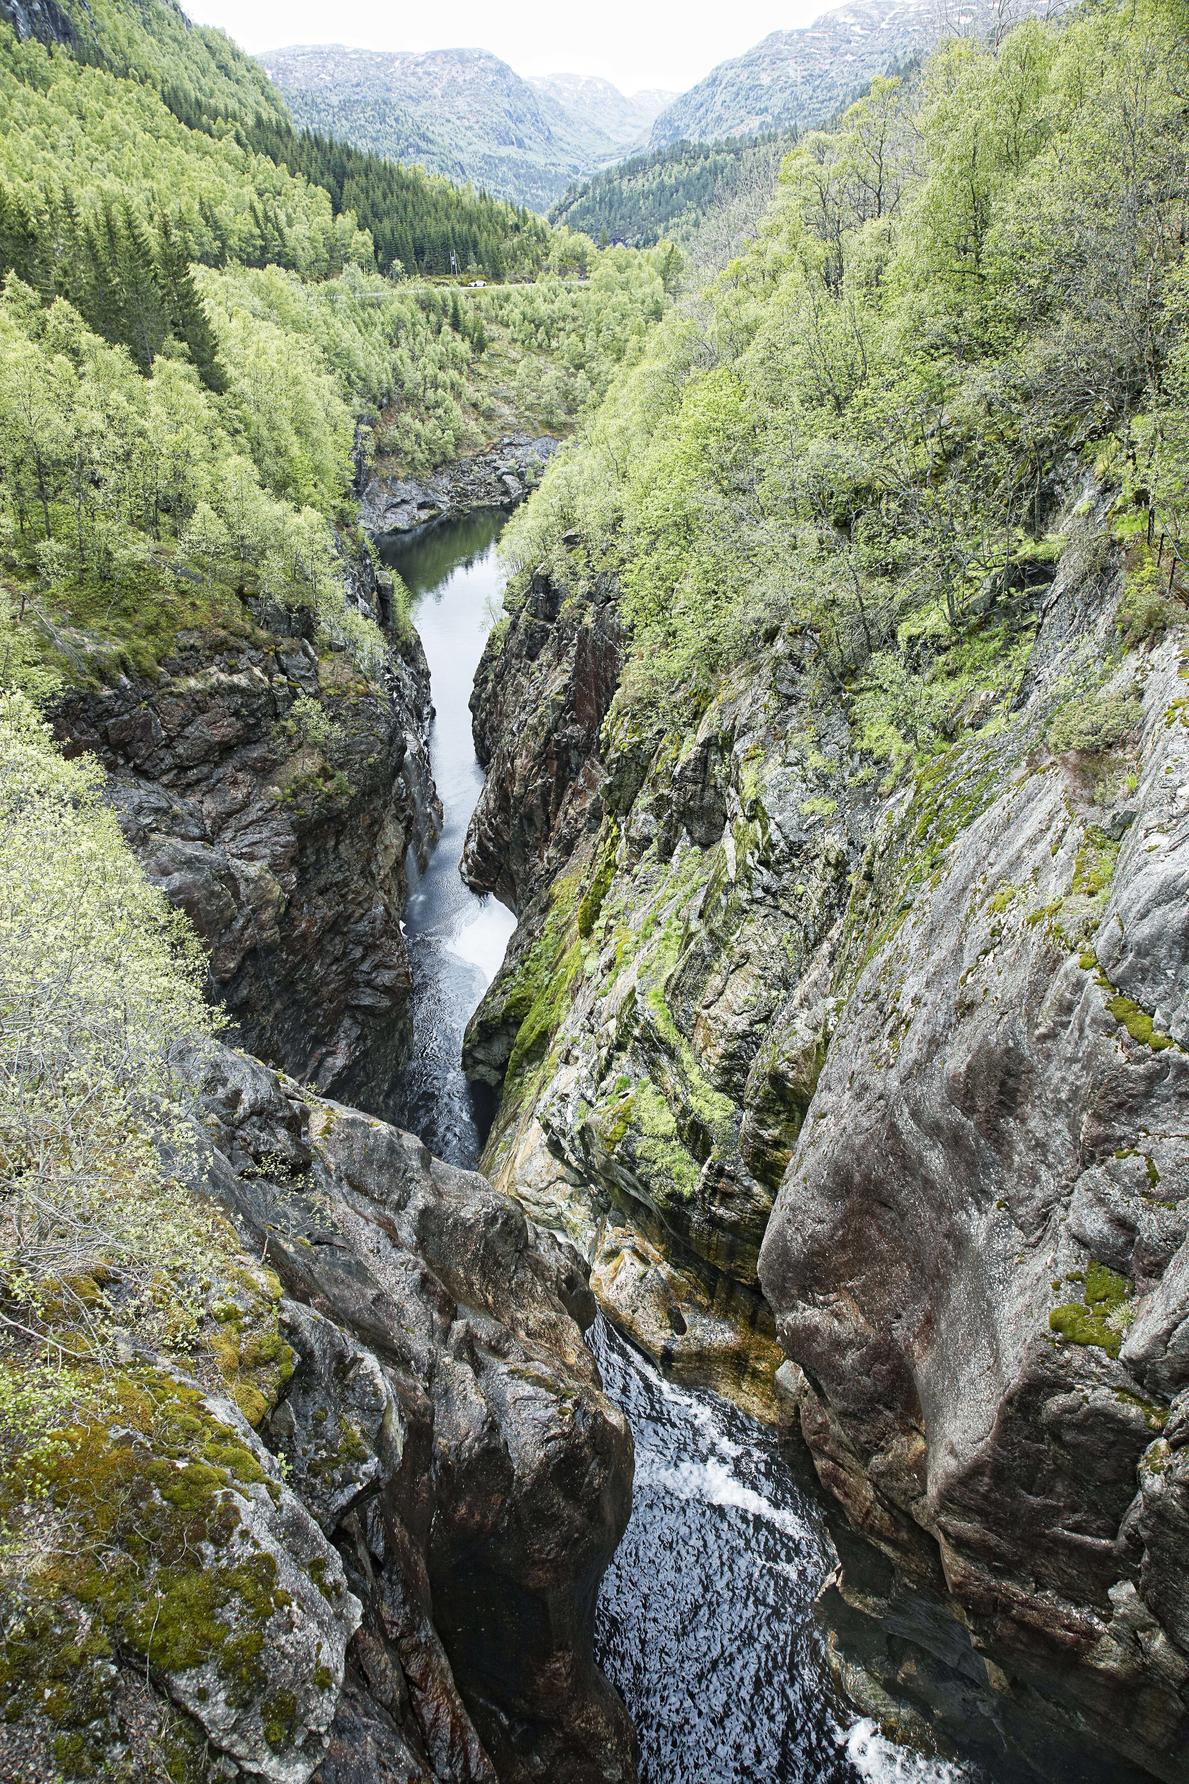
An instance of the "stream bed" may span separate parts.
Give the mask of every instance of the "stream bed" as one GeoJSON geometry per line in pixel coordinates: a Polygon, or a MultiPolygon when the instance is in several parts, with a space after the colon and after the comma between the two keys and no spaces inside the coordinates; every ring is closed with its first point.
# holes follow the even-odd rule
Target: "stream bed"
{"type": "MultiPolygon", "coordinates": [[[[597,1659],[626,1702],[638,1734],[641,1784],[960,1784],[966,1771],[898,1748],[843,1706],[831,1684],[811,1604],[835,1557],[806,1460],[727,1402],[675,1385],[600,1318],[589,1336],[608,1394],[624,1409],[634,1430],[636,1465],[632,1518],[600,1591],[596,1629],[597,1659]]],[[[464,1167],[476,1164],[484,1138],[460,1063],[464,1028],[502,959],[516,920],[498,901],[473,895],[460,878],[461,846],[484,779],[471,738],[469,700],[474,674],[504,584],[496,547],[505,516],[490,509],[378,542],[382,558],[406,581],[430,667],[435,714],[430,755],[443,810],[442,832],[422,874],[412,867],[406,929],[413,966],[415,1051],[400,1084],[401,1120],[440,1156],[464,1167]]]]}

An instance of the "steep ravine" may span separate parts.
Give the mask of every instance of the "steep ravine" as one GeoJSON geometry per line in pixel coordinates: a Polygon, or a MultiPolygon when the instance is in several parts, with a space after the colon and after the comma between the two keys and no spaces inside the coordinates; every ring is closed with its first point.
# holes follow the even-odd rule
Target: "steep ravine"
{"type": "MultiPolygon", "coordinates": [[[[78,640],[79,687],[57,707],[54,726],[67,751],[92,750],[108,771],[110,794],[125,832],[150,877],[187,914],[208,950],[211,994],[227,1009],[244,1046],[320,1089],[390,1114],[391,1060],[403,1058],[409,1045],[409,962],[399,923],[406,892],[405,858],[425,850],[434,802],[426,745],[429,717],[428,672],[416,634],[398,639],[383,676],[367,675],[343,652],[318,643],[312,615],[251,601],[236,632],[182,631],[151,672],[87,655],[87,640],[78,640]]],[[[388,621],[391,587],[361,550],[345,560],[353,601],[368,616],[388,621]]]]}
{"type": "MultiPolygon", "coordinates": [[[[317,985],[359,987],[362,1008],[408,1022],[407,981],[367,981],[352,950],[358,914],[367,908],[397,962],[407,960],[399,925],[407,850],[414,878],[426,851],[428,674],[419,642],[406,640],[392,681],[381,687],[260,617],[249,640],[183,639],[157,675],[80,692],[58,716],[63,737],[100,748],[114,802],[149,871],[184,908],[222,888],[226,907],[200,902],[194,912],[240,1030],[308,1068],[307,1082],[215,1041],[187,1057],[193,1132],[171,1135],[171,1152],[196,1198],[208,1197],[236,1229],[205,1261],[198,1325],[163,1355],[137,1341],[112,1357],[104,1388],[120,1414],[72,1427],[39,1494],[36,1516],[66,1519],[78,1552],[27,1600],[4,1599],[0,1776],[21,1784],[62,1777],[315,1784],[633,1784],[631,1725],[593,1661],[594,1596],[629,1512],[633,1445],[624,1416],[602,1391],[582,1334],[597,1312],[574,1250],[531,1228],[515,1201],[374,1114],[396,1098],[404,1054],[393,1027],[344,1024],[338,1002],[316,1005],[317,985]],[[286,765],[325,787],[332,769],[321,743],[288,727],[302,693],[329,713],[347,788],[300,817],[276,793],[286,765]],[[316,1094],[321,1046],[348,1038],[337,1073],[365,1065],[373,1095],[361,1110],[316,1094]],[[283,860],[291,871],[272,899],[272,933],[234,898],[283,860]],[[222,966],[218,942],[242,917],[242,949],[222,966]],[[261,958],[272,965],[271,1000],[249,975],[261,958]]],[[[469,670],[458,679],[458,716],[464,733],[469,670]]]]}
{"type": "Polygon", "coordinates": [[[1175,639],[1122,654],[1114,627],[1122,563],[1109,538],[1110,492],[1078,484],[1053,527],[1066,544],[1052,580],[1030,593],[1037,630],[1012,711],[889,791],[851,745],[844,700],[823,701],[802,638],[781,635],[684,726],[615,700],[624,650],[613,587],[596,580],[581,596],[536,576],[483,658],[476,697],[476,737],[489,772],[465,855],[472,884],[497,887],[522,918],[509,958],[467,1032],[467,1069],[503,1096],[484,1167],[540,1220],[572,1235],[592,1261],[592,1286],[615,1321],[686,1383],[708,1383],[775,1420],[796,1411],[822,1481],[867,1538],[826,1596],[842,1677],[873,1710],[950,1727],[1004,1778],[1184,1778],[1188,1663],[1185,1355],[1189,1187],[1183,1130],[1189,840],[1184,811],[1184,681],[1175,639]],[[1127,716],[1102,749],[1053,755],[1045,743],[1052,719],[1116,654],[1097,709],[1127,716]]]}
{"type": "MultiPolygon", "coordinates": [[[[675,1387],[612,1329],[600,1324],[591,1337],[606,1391],[628,1416],[636,1445],[632,1517],[599,1596],[596,1653],[604,1672],[621,1691],[637,1731],[641,1784],[718,1784],[760,1778],[783,1784],[858,1784],[859,1779],[949,1780],[958,1773],[894,1746],[857,1718],[835,1686],[824,1637],[813,1616],[813,1601],[835,1560],[818,1491],[803,1453],[725,1402],[675,1387]]],[[[471,747],[466,699],[502,576],[493,546],[504,517],[487,511],[467,519],[439,522],[384,544],[386,558],[408,583],[430,666],[434,716],[430,750],[443,809],[441,839],[411,891],[408,923],[414,976],[414,1053],[404,1080],[408,1125],[453,1164],[469,1163],[480,1143],[459,1062],[463,1025],[496,964],[482,942],[503,940],[509,929],[458,878],[461,839],[484,779],[471,747]]]]}

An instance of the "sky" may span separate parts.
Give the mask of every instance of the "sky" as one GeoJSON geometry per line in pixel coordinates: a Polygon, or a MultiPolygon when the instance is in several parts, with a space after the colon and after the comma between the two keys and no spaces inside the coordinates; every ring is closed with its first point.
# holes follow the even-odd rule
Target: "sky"
{"type": "Polygon", "coordinates": [[[342,43],[362,48],[417,51],[453,47],[481,47],[496,53],[524,76],[564,72],[603,76],[628,93],[654,87],[680,92],[702,78],[717,63],[744,51],[771,31],[804,25],[840,0],[683,0],[506,0],[434,0],[430,5],[394,6],[390,0],[181,0],[185,10],[197,22],[222,26],[242,47],[252,53],[294,44],[342,43]]]}

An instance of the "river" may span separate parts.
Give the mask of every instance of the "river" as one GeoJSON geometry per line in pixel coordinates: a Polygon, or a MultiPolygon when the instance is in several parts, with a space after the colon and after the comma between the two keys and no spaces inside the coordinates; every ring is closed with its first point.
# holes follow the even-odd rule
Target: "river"
{"type": "Polygon", "coordinates": [[[399,1121],[444,1159],[471,1167],[477,1163],[484,1136],[460,1060],[466,1024],[501,963],[516,918],[493,897],[472,894],[461,878],[460,865],[467,827],[484,782],[473,748],[469,699],[483,645],[494,619],[504,582],[495,546],[506,517],[499,509],[487,509],[377,541],[382,560],[402,577],[413,598],[413,616],[429,665],[435,714],[430,739],[431,764],[443,810],[441,830],[422,873],[411,856],[408,866],[410,890],[404,921],[412,968],[413,1053],[395,1093],[399,1121]]]}
{"type": "MultiPolygon", "coordinates": [[[[831,1684],[811,1603],[834,1558],[820,1505],[804,1460],[731,1405],[672,1384],[601,1319],[589,1337],[607,1389],[630,1419],[637,1449],[632,1519],[600,1592],[596,1631],[598,1660],[626,1702],[639,1736],[641,1784],[955,1784],[968,1774],[896,1747],[842,1706],[831,1684]]],[[[473,896],[460,878],[461,847],[483,780],[471,738],[469,699],[475,670],[503,587],[496,547],[504,516],[489,510],[381,542],[381,556],[403,577],[414,598],[413,616],[429,660],[435,709],[430,755],[444,814],[441,833],[423,874],[412,867],[406,929],[413,964],[415,1052],[399,1088],[404,1124],[451,1163],[474,1165],[483,1137],[460,1064],[465,1024],[500,964],[515,919],[493,899],[473,896]]]]}

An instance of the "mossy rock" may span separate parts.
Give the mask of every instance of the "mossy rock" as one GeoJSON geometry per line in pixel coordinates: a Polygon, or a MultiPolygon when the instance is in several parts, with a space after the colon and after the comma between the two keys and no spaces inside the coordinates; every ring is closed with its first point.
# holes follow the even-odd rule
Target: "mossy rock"
{"type": "MultiPolygon", "coordinates": [[[[4,1531],[8,1638],[0,1658],[0,1718],[25,1728],[30,1745],[49,1752],[63,1778],[108,1776],[108,1754],[120,1747],[115,1682],[127,1666],[143,1686],[207,1667],[228,1704],[249,1704],[266,1697],[272,1684],[268,1654],[278,1616],[287,1617],[294,1600],[281,1583],[278,1561],[250,1538],[244,1519],[250,1497],[262,1490],[276,1503],[282,1491],[237,1430],[216,1415],[201,1390],[147,1364],[112,1376],[97,1370],[79,1372],[70,1409],[58,1427],[9,1452],[0,1484],[0,1518],[4,1531]]],[[[182,1780],[206,1775],[198,1759],[204,1744],[184,1717],[170,1713],[169,1763],[159,1775],[182,1780]]]]}
{"type": "Polygon", "coordinates": [[[1084,1272],[1071,1272],[1066,1281],[1084,1284],[1083,1300],[1064,1303],[1052,1309],[1049,1315],[1050,1330],[1064,1341],[1103,1349],[1113,1357],[1117,1357],[1131,1316],[1131,1286],[1127,1279],[1093,1259],[1084,1272]]]}

